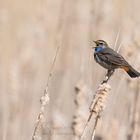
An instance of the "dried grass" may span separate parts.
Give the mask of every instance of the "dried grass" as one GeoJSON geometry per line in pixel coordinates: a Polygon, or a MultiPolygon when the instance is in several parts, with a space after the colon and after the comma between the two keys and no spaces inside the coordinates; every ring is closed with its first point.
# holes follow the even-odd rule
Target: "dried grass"
{"type": "Polygon", "coordinates": [[[48,79],[46,89],[44,90],[44,94],[41,98],[40,101],[41,105],[40,112],[38,115],[35,128],[33,133],[32,140],[41,140],[43,136],[43,128],[46,122],[45,110],[46,106],[49,102],[49,95],[48,91],[50,79],[51,78],[54,67],[56,60],[58,52],[60,47],[57,47],[56,53],[54,57],[53,62],[51,66],[51,69],[50,70],[48,79]]]}
{"type": "Polygon", "coordinates": [[[95,133],[97,126],[99,120],[101,116],[102,111],[103,112],[106,105],[106,101],[109,94],[109,90],[111,89],[110,85],[107,84],[107,82],[105,83],[101,83],[103,84],[99,85],[98,89],[97,89],[95,94],[92,100],[92,102],[89,109],[90,109],[90,114],[88,118],[88,120],[87,120],[82,133],[80,139],[81,140],[82,140],[86,129],[93,115],[95,116],[95,122],[93,128],[92,134],[92,138],[90,139],[94,140],[95,134],[95,133]]]}

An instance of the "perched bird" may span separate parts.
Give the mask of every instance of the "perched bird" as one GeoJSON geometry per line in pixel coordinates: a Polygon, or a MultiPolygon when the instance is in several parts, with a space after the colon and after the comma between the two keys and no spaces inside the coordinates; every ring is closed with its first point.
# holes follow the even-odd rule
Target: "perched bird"
{"type": "Polygon", "coordinates": [[[96,40],[98,41],[94,41],[96,45],[96,47],[93,47],[94,55],[94,57],[97,63],[98,63],[102,66],[108,70],[112,70],[113,71],[118,68],[120,68],[126,71],[131,78],[139,77],[140,75],[140,73],[133,68],[121,55],[109,47],[107,43],[103,40],[96,40]]]}

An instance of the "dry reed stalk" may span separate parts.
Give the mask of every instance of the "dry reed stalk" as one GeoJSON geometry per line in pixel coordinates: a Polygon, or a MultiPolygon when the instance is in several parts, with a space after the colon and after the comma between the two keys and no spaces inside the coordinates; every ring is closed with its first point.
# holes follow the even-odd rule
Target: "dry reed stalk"
{"type": "Polygon", "coordinates": [[[95,116],[95,122],[93,127],[92,136],[92,140],[94,140],[95,133],[97,126],[99,120],[102,112],[103,112],[106,105],[106,100],[108,96],[109,92],[110,88],[111,89],[110,85],[107,84],[108,80],[109,80],[113,73],[114,72],[110,71],[112,72],[108,71],[104,80],[103,81],[99,86],[93,98],[89,109],[90,109],[90,113],[88,119],[89,120],[87,120],[82,133],[80,139],[81,140],[82,140],[86,129],[93,115],[95,116]]]}
{"type": "Polygon", "coordinates": [[[89,122],[91,118],[93,113],[94,113],[95,117],[95,123],[93,128],[92,139],[93,140],[94,140],[96,127],[97,127],[97,124],[100,118],[101,113],[103,112],[106,105],[106,101],[109,93],[110,88],[111,89],[110,85],[106,84],[108,83],[104,83],[100,85],[99,86],[97,90],[90,106],[90,111],[89,122]]]}
{"type": "Polygon", "coordinates": [[[43,128],[45,124],[46,120],[45,119],[45,110],[46,106],[49,102],[49,95],[48,91],[50,79],[52,76],[52,74],[56,60],[58,52],[60,47],[57,47],[57,49],[53,60],[49,74],[47,83],[46,88],[44,91],[44,95],[40,98],[41,107],[40,108],[40,113],[38,115],[35,128],[33,133],[32,140],[41,140],[42,138],[43,128]]]}
{"type": "Polygon", "coordinates": [[[120,31],[121,27],[119,27],[116,37],[115,42],[113,49],[116,50],[116,48],[120,35],[120,33],[121,29],[120,31]]]}

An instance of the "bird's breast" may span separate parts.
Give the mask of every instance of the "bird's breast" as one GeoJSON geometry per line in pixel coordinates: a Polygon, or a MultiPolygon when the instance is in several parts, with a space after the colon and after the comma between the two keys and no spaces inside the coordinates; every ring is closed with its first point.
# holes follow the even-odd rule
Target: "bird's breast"
{"type": "Polygon", "coordinates": [[[97,54],[95,51],[94,56],[95,61],[103,67],[107,69],[113,69],[112,66],[113,65],[108,64],[106,61],[102,60],[98,54],[98,52],[97,54]]]}
{"type": "Polygon", "coordinates": [[[94,53],[94,57],[96,62],[99,63],[100,63],[101,59],[100,61],[100,58],[99,58],[97,53],[94,53]]]}

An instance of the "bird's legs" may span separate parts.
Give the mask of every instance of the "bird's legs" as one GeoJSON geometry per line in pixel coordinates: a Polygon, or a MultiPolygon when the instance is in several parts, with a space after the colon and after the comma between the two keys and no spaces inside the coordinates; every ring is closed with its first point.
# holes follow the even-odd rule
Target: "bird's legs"
{"type": "Polygon", "coordinates": [[[113,75],[114,71],[115,70],[108,70],[106,75],[105,78],[102,83],[107,83],[111,76],[113,75]]]}

